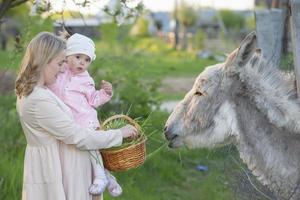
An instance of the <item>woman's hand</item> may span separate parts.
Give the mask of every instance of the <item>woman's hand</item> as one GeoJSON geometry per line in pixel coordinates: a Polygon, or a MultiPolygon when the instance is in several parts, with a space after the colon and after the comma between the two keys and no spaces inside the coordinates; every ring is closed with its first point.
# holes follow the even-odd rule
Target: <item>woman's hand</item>
{"type": "Polygon", "coordinates": [[[121,128],[120,129],[122,133],[123,137],[124,138],[132,137],[133,138],[137,136],[138,132],[138,130],[133,126],[128,124],[123,127],[121,128]]]}
{"type": "Polygon", "coordinates": [[[101,86],[101,89],[103,89],[107,95],[111,96],[112,94],[112,84],[109,82],[102,80],[101,84],[100,88],[101,86]]]}

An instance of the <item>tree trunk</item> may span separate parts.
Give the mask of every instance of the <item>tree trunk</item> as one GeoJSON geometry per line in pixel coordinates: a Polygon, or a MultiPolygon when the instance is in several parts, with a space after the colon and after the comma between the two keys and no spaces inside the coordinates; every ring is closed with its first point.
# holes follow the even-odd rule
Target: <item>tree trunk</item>
{"type": "Polygon", "coordinates": [[[280,0],[280,8],[283,10],[285,18],[283,34],[282,43],[282,54],[287,56],[289,48],[290,35],[290,19],[289,4],[289,0],[280,0]]]}
{"type": "Polygon", "coordinates": [[[294,62],[294,67],[296,78],[297,93],[299,98],[300,92],[300,0],[292,0],[290,1],[291,5],[291,24],[292,42],[293,46],[294,62]]]}
{"type": "Polygon", "coordinates": [[[173,48],[176,50],[178,48],[179,38],[179,27],[178,12],[177,14],[178,10],[178,4],[177,0],[175,0],[175,4],[174,17],[175,22],[174,33],[174,39],[173,48]]]}
{"type": "Polygon", "coordinates": [[[182,44],[182,49],[185,50],[187,49],[187,45],[188,41],[186,40],[188,40],[187,35],[187,27],[183,27],[183,31],[182,44]]]}
{"type": "Polygon", "coordinates": [[[283,11],[279,9],[273,9],[269,10],[265,10],[257,11],[255,12],[256,22],[256,28],[258,39],[258,46],[262,49],[263,53],[263,55],[267,61],[271,61],[276,67],[279,66],[281,57],[283,32],[285,19],[283,11]]]}
{"type": "Polygon", "coordinates": [[[173,48],[176,50],[178,48],[179,40],[179,22],[177,18],[175,20],[174,36],[174,41],[173,48]]]}

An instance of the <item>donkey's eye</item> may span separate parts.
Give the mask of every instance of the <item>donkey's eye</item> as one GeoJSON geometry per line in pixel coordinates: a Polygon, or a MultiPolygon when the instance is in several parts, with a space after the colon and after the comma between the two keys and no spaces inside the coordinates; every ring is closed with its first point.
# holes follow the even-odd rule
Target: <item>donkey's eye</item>
{"type": "Polygon", "coordinates": [[[202,96],[204,94],[202,92],[198,91],[197,92],[196,90],[195,95],[202,96]]]}

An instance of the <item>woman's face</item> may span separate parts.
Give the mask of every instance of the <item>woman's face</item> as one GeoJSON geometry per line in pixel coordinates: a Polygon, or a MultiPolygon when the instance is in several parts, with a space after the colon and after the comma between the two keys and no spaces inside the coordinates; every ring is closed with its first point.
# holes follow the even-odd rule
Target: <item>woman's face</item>
{"type": "Polygon", "coordinates": [[[57,75],[65,70],[66,54],[65,49],[58,54],[58,56],[51,60],[45,67],[42,74],[43,82],[44,85],[49,85],[54,84],[57,78],[57,75]]]}

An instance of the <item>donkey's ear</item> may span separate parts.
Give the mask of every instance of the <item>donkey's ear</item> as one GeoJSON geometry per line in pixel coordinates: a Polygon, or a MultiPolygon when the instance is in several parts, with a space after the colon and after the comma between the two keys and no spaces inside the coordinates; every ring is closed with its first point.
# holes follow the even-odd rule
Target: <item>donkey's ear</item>
{"type": "Polygon", "coordinates": [[[248,62],[255,52],[257,48],[257,41],[256,34],[255,32],[251,32],[251,33],[247,35],[243,41],[241,42],[240,47],[231,53],[226,62],[226,66],[231,68],[232,67],[236,68],[232,70],[237,70],[242,67],[248,62]]]}

